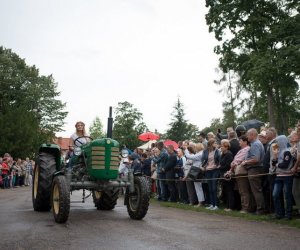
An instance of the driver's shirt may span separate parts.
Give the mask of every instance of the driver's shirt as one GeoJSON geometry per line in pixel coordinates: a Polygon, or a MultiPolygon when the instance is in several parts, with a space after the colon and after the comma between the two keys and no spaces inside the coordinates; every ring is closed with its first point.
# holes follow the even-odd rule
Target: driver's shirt
{"type": "Polygon", "coordinates": [[[75,141],[79,136],[75,133],[71,135],[71,139],[73,140],[75,144],[74,146],[79,147],[82,145],[86,144],[90,141],[89,138],[85,137],[83,137],[79,139],[75,142],[75,141]]]}

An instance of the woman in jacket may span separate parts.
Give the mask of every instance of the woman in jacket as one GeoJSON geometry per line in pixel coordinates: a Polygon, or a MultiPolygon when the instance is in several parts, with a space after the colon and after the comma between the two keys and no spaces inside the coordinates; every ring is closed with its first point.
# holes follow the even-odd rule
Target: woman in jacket
{"type": "MultiPolygon", "coordinates": [[[[220,176],[223,177],[226,172],[230,170],[231,163],[233,160],[233,155],[231,151],[229,150],[230,148],[230,141],[224,138],[221,142],[221,148],[220,146],[221,153],[220,164],[219,168],[220,172],[220,176]]],[[[226,207],[224,210],[228,212],[235,208],[234,188],[234,182],[231,178],[230,180],[223,180],[222,183],[223,192],[225,193],[226,197],[226,207]]]]}
{"type": "MultiPolygon", "coordinates": [[[[190,205],[194,205],[198,203],[197,198],[196,192],[193,180],[190,178],[188,176],[190,169],[193,163],[193,161],[191,160],[186,160],[185,164],[183,166],[184,173],[184,177],[183,180],[186,181],[186,185],[187,189],[188,197],[190,205]]],[[[185,141],[187,142],[184,142],[183,147],[184,150],[187,149],[190,155],[191,154],[195,154],[195,145],[196,144],[185,141]]]]}
{"type": "Polygon", "coordinates": [[[288,139],[285,135],[281,135],[276,138],[277,143],[272,144],[272,150],[273,154],[272,165],[275,166],[276,175],[273,192],[273,196],[275,211],[275,218],[280,219],[284,217],[289,221],[292,217],[292,211],[293,201],[292,196],[293,178],[293,174],[291,170],[294,165],[295,157],[294,153],[291,149],[287,147],[288,143],[288,139]],[[286,210],[281,203],[280,198],[280,193],[284,190],[284,195],[286,206],[286,210]]]}
{"type": "MultiPolygon", "coordinates": [[[[192,166],[199,168],[202,168],[201,164],[202,162],[202,158],[204,147],[202,143],[197,143],[195,146],[195,154],[191,154],[186,148],[185,151],[185,156],[187,159],[192,161],[192,166]]],[[[205,200],[203,191],[202,184],[200,181],[196,181],[198,182],[194,182],[194,184],[198,200],[198,205],[197,203],[196,207],[200,207],[202,206],[202,202],[205,200]]]]}
{"type": "Polygon", "coordinates": [[[217,144],[215,139],[211,138],[208,142],[207,149],[203,151],[202,164],[203,168],[204,167],[205,171],[205,175],[208,180],[208,186],[210,205],[206,208],[212,210],[217,210],[218,208],[217,203],[218,205],[217,194],[217,182],[216,178],[220,177],[219,176],[220,153],[220,152],[217,147],[217,144]]]}

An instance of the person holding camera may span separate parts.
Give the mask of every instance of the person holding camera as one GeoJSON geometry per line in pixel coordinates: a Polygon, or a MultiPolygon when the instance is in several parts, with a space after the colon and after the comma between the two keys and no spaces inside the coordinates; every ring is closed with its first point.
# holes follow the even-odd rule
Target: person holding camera
{"type": "Polygon", "coordinates": [[[276,174],[275,182],[274,183],[273,196],[275,211],[275,218],[278,219],[285,217],[285,219],[290,220],[292,217],[293,197],[292,193],[293,181],[293,174],[292,169],[296,160],[296,153],[292,148],[288,147],[288,140],[285,135],[281,135],[276,138],[276,142],[272,146],[273,155],[272,164],[275,168],[276,174]],[[281,201],[280,196],[282,191],[284,192],[285,204],[285,208],[281,201]]]}
{"type": "MultiPolygon", "coordinates": [[[[202,171],[204,170],[201,165],[202,163],[202,158],[204,147],[202,143],[197,143],[195,146],[195,154],[190,154],[189,150],[187,149],[185,149],[185,155],[187,159],[192,161],[192,167],[196,167],[200,169],[200,171],[202,171]]],[[[205,200],[203,191],[202,184],[199,180],[197,180],[197,183],[195,180],[194,184],[198,200],[198,205],[197,203],[196,207],[200,207],[204,204],[202,204],[204,201],[205,200]]],[[[198,179],[197,175],[196,179],[198,179]]]]}

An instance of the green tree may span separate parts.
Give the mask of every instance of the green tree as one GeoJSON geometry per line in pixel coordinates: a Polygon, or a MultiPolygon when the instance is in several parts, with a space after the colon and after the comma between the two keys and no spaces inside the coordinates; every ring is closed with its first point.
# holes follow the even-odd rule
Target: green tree
{"type": "Polygon", "coordinates": [[[57,90],[57,85],[52,76],[40,76],[38,69],[34,66],[27,66],[24,60],[10,50],[0,47],[0,135],[1,141],[0,154],[7,152],[11,153],[14,157],[21,157],[32,156],[37,150],[39,145],[43,142],[51,142],[56,132],[61,131],[67,112],[63,111],[66,105],[56,98],[61,94],[57,90]]]}
{"type": "Polygon", "coordinates": [[[215,118],[211,120],[211,123],[209,127],[205,127],[205,128],[201,130],[206,134],[210,132],[213,132],[215,134],[217,133],[218,129],[221,129],[221,131],[227,131],[224,129],[226,129],[222,123],[220,118],[215,118]]]}
{"type": "Polygon", "coordinates": [[[119,141],[120,145],[126,144],[129,149],[134,149],[142,143],[138,139],[138,135],[146,131],[147,131],[147,127],[143,120],[143,116],[141,112],[130,103],[126,101],[122,102],[118,102],[118,106],[115,110],[115,116],[113,130],[113,138],[119,141]]]}
{"type": "Polygon", "coordinates": [[[90,136],[94,139],[99,139],[105,137],[105,135],[103,129],[103,125],[99,117],[97,116],[93,121],[89,128],[89,132],[90,136]]]}
{"type": "Polygon", "coordinates": [[[241,110],[238,107],[237,102],[239,97],[239,93],[237,90],[238,81],[236,76],[233,71],[228,71],[228,73],[223,72],[218,69],[216,69],[216,73],[221,73],[221,76],[219,80],[215,80],[214,82],[217,86],[218,85],[223,87],[219,90],[219,92],[224,94],[227,99],[228,100],[223,102],[223,118],[222,122],[225,128],[226,127],[235,127],[236,125],[238,112],[241,110]]]}
{"type": "Polygon", "coordinates": [[[245,92],[243,105],[249,109],[245,112],[248,117],[255,117],[264,121],[268,120],[270,124],[277,127],[279,131],[283,131],[299,117],[299,87],[296,81],[300,73],[300,45],[299,41],[300,33],[300,28],[299,1],[291,0],[280,0],[276,1],[262,0],[249,1],[231,0],[226,1],[216,0],[206,0],[206,5],[209,9],[206,19],[210,32],[214,32],[216,39],[221,43],[215,47],[215,51],[220,57],[220,67],[225,74],[231,70],[239,75],[239,88],[245,92]]]}
{"type": "Polygon", "coordinates": [[[172,122],[169,124],[169,128],[164,136],[166,139],[170,139],[176,141],[182,141],[187,139],[191,140],[197,137],[196,134],[198,130],[197,126],[187,123],[189,122],[185,119],[185,115],[184,106],[179,97],[178,97],[177,101],[175,104],[173,112],[171,114],[171,118],[172,122]]]}

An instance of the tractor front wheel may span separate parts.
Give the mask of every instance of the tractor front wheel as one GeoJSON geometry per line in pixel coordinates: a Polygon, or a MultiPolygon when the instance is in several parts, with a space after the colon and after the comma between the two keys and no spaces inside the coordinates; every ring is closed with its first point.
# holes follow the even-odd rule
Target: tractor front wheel
{"type": "Polygon", "coordinates": [[[45,152],[41,152],[38,157],[36,163],[34,170],[32,190],[32,197],[33,207],[35,211],[50,211],[51,207],[50,198],[51,193],[51,189],[52,177],[56,169],[55,155],[45,152]]]}
{"type": "Polygon", "coordinates": [[[149,185],[147,179],[144,177],[140,176],[136,176],[135,178],[134,176],[134,191],[133,193],[129,193],[129,189],[127,189],[127,194],[128,198],[127,205],[127,210],[130,217],[131,218],[136,220],[140,220],[145,217],[147,213],[149,205],[150,195],[149,185]]]}
{"type": "Polygon", "coordinates": [[[70,207],[70,194],[68,185],[65,176],[56,176],[53,181],[52,188],[52,200],[51,198],[52,204],[52,209],[55,221],[58,223],[63,223],[67,221],[69,215],[70,207]]]}

